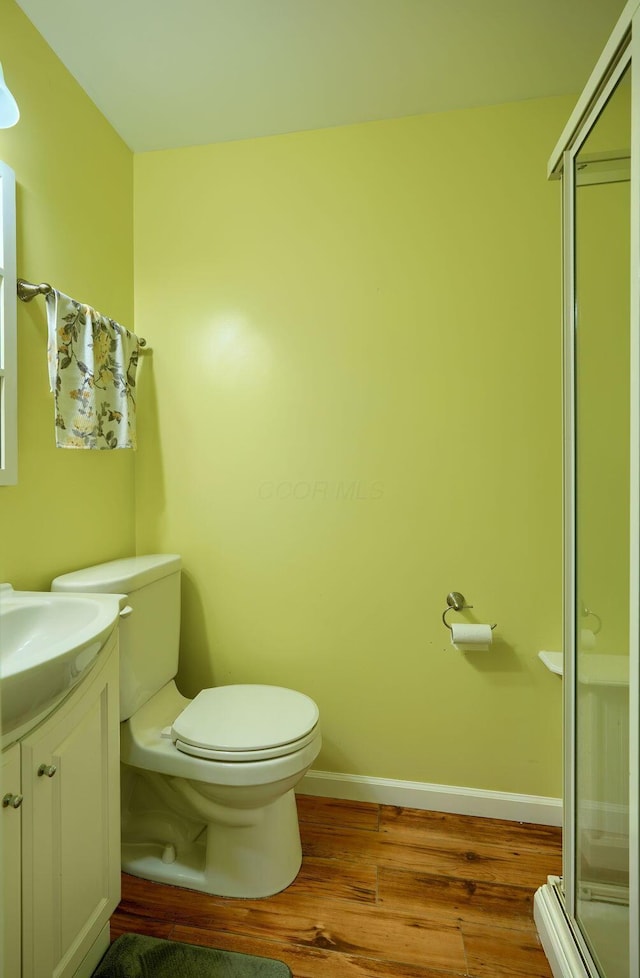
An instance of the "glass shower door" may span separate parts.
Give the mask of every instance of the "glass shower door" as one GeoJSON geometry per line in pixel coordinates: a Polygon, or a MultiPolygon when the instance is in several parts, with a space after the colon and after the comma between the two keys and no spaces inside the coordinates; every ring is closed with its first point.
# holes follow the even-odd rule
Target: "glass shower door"
{"type": "Polygon", "coordinates": [[[632,978],[629,969],[629,580],[630,254],[630,194],[629,171],[631,124],[630,70],[628,66],[574,158],[575,278],[574,390],[575,434],[575,606],[574,610],[575,662],[572,691],[575,723],[573,770],[573,878],[565,879],[579,932],[602,978],[632,978]]]}

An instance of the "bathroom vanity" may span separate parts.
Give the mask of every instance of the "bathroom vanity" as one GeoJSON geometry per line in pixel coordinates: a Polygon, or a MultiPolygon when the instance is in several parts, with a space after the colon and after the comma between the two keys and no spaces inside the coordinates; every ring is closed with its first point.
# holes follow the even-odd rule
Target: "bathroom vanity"
{"type": "Polygon", "coordinates": [[[115,624],[88,671],[47,717],[2,751],[2,834],[4,934],[2,974],[7,978],[88,978],[109,945],[109,919],[120,898],[119,715],[118,630],[115,624]]]}

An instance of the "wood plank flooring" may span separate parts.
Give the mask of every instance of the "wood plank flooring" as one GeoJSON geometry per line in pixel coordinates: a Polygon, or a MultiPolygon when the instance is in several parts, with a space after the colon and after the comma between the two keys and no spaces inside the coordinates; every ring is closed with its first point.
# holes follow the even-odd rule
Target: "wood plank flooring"
{"type": "Polygon", "coordinates": [[[533,894],[549,875],[561,873],[561,832],[556,828],[299,795],[298,803],[304,862],[298,878],[285,892],[260,900],[225,899],[123,875],[123,899],[112,919],[112,938],[131,931],[184,942],[276,958],[288,963],[295,978],[448,978],[552,978],[532,921],[533,894]]]}

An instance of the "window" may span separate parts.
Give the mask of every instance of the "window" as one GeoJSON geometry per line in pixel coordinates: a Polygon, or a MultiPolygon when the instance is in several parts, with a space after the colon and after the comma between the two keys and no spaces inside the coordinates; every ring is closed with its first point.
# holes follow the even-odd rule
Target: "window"
{"type": "Polygon", "coordinates": [[[17,387],[16,332],[17,301],[16,296],[16,229],[15,206],[15,176],[10,167],[0,161],[0,485],[14,485],[17,481],[17,387]]]}

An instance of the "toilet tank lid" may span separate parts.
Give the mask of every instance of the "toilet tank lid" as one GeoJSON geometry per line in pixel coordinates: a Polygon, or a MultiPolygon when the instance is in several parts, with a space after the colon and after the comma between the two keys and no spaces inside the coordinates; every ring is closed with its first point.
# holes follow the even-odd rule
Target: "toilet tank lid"
{"type": "Polygon", "coordinates": [[[180,570],[181,566],[181,559],[179,555],[171,554],[151,554],[119,559],[89,567],[62,575],[54,579],[51,586],[52,591],[120,593],[128,593],[143,587],[180,570]]]}

